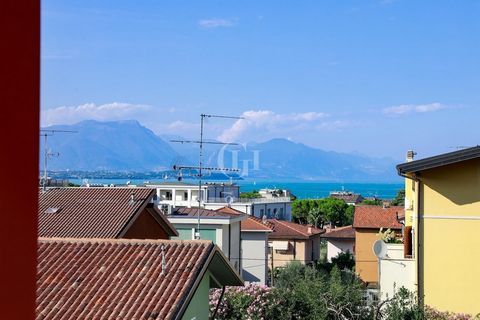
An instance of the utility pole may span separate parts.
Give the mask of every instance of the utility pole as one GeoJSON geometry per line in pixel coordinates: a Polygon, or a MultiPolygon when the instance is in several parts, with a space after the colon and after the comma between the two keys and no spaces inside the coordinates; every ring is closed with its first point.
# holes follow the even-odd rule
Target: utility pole
{"type": "Polygon", "coordinates": [[[44,153],[43,174],[42,185],[43,191],[46,191],[47,182],[48,178],[47,173],[47,168],[48,168],[47,164],[49,157],[55,156],[59,157],[59,153],[50,153],[48,150],[48,136],[52,136],[56,133],[78,133],[78,131],[66,130],[60,130],[44,129],[40,129],[41,133],[39,134],[44,137],[44,153]]]}
{"type": "Polygon", "coordinates": [[[176,167],[177,168],[193,168],[197,169],[198,173],[198,201],[197,224],[197,230],[195,234],[195,239],[200,240],[200,216],[202,197],[202,175],[203,177],[202,169],[220,171],[234,171],[238,172],[238,169],[212,168],[203,168],[203,144],[211,144],[234,145],[238,145],[235,143],[209,142],[203,142],[204,126],[204,119],[207,118],[239,119],[244,119],[243,117],[229,116],[219,115],[203,114],[199,115],[201,119],[200,128],[200,141],[182,140],[171,140],[171,142],[188,143],[195,143],[199,144],[199,158],[198,167],[186,166],[174,166],[174,171],[176,167]]]}

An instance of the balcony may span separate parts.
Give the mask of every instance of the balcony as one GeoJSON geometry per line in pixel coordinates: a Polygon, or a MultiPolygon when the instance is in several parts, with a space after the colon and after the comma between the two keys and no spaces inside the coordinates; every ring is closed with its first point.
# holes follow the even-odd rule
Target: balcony
{"type": "MultiPolygon", "coordinates": [[[[232,199],[230,203],[243,203],[248,204],[269,203],[276,203],[291,202],[290,197],[274,197],[272,198],[256,198],[252,199],[238,198],[229,198],[232,199]]],[[[210,198],[205,201],[205,203],[222,203],[220,204],[228,203],[229,197],[224,197],[226,198],[210,198]]]]}

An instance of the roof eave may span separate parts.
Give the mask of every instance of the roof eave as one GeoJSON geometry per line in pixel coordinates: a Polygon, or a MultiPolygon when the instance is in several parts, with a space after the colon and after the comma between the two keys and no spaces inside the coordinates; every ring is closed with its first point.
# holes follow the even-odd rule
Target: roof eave
{"type": "Polygon", "coordinates": [[[400,176],[404,176],[404,175],[431,169],[443,166],[465,161],[480,158],[480,146],[477,146],[470,148],[456,151],[427,158],[404,163],[400,164],[396,166],[397,171],[400,176]]]}

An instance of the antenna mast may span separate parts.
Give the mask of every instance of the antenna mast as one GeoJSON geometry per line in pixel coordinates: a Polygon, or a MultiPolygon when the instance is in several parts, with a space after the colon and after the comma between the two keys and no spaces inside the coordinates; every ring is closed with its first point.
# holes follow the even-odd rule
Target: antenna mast
{"type": "Polygon", "coordinates": [[[59,153],[50,153],[48,150],[48,144],[47,144],[49,135],[50,136],[52,136],[56,133],[78,133],[78,131],[66,130],[41,129],[39,130],[41,131],[40,136],[44,136],[44,155],[43,172],[42,187],[44,192],[46,191],[47,181],[48,178],[47,173],[47,168],[48,168],[47,164],[49,157],[54,156],[59,156],[59,153]]]}
{"type": "MultiPolygon", "coordinates": [[[[203,174],[201,170],[224,171],[238,172],[238,169],[220,168],[211,167],[203,168],[203,144],[210,144],[233,145],[239,145],[236,143],[208,142],[203,141],[204,121],[205,118],[212,118],[235,119],[245,119],[242,117],[230,116],[218,115],[204,114],[199,115],[201,119],[200,128],[200,140],[196,141],[188,140],[171,140],[171,142],[188,143],[195,143],[199,144],[199,161],[197,169],[198,171],[199,184],[198,185],[198,200],[197,223],[197,231],[195,234],[195,239],[200,240],[200,215],[202,199],[202,178],[203,174]]],[[[174,166],[174,170],[178,169],[180,170],[184,168],[196,168],[191,166],[174,166]]]]}

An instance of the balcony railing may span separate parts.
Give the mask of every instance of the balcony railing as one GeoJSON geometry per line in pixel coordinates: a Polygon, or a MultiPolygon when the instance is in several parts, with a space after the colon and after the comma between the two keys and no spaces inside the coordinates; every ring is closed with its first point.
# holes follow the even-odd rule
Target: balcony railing
{"type": "Polygon", "coordinates": [[[231,201],[231,203],[247,203],[245,204],[254,203],[252,204],[259,203],[272,203],[291,202],[290,197],[283,197],[261,198],[255,198],[251,199],[241,198],[232,198],[226,197],[224,198],[210,198],[205,201],[207,203],[227,203],[231,201]]]}

